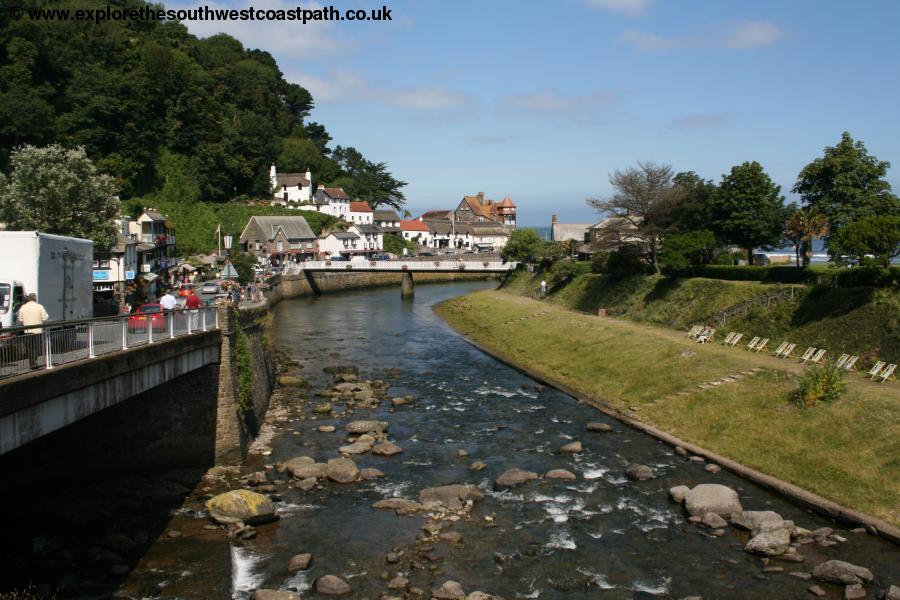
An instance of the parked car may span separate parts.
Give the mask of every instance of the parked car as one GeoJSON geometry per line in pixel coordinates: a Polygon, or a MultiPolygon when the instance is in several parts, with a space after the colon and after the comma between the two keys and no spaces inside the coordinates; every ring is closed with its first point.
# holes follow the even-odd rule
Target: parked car
{"type": "Polygon", "coordinates": [[[334,256],[327,259],[333,262],[336,261],[345,261],[345,262],[349,260],[346,256],[334,256]]]}
{"type": "Polygon", "coordinates": [[[216,282],[207,282],[203,284],[201,289],[201,293],[206,294],[218,294],[221,292],[219,284],[216,282]]]}
{"type": "Polygon", "coordinates": [[[372,260],[378,261],[391,260],[391,256],[388,254],[383,253],[381,254],[376,254],[372,256],[372,260]]]}
{"type": "Polygon", "coordinates": [[[140,305],[135,312],[128,319],[128,330],[133,333],[138,332],[147,332],[148,326],[152,326],[154,332],[163,332],[166,328],[165,320],[161,305],[157,303],[146,303],[140,305]]]}

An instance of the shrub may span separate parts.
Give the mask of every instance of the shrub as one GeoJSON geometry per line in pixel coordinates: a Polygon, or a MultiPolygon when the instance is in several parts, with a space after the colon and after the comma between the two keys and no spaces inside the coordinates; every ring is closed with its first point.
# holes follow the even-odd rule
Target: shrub
{"type": "Polygon", "coordinates": [[[606,273],[607,264],[610,254],[608,251],[596,251],[591,260],[591,271],[596,274],[606,273]]]}
{"type": "Polygon", "coordinates": [[[835,364],[832,360],[820,367],[813,367],[801,378],[800,387],[796,395],[796,401],[801,408],[810,408],[822,401],[832,402],[837,400],[847,391],[847,385],[844,380],[845,370],[835,364]]]}
{"type": "Polygon", "coordinates": [[[623,244],[614,252],[610,254],[606,262],[606,271],[611,275],[618,278],[647,272],[647,266],[642,257],[641,249],[635,245],[623,244]]]}
{"type": "Polygon", "coordinates": [[[580,262],[569,260],[560,260],[553,264],[548,273],[548,281],[551,290],[559,289],[578,276],[590,272],[591,264],[586,262],[580,262]]]}

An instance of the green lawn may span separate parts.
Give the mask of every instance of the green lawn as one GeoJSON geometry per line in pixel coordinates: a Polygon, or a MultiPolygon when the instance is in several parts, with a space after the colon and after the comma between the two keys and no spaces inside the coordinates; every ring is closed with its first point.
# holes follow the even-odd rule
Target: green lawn
{"type": "Polygon", "coordinates": [[[438,313],[462,333],[512,361],[621,409],[634,407],[642,420],[704,447],[840,503],[899,525],[900,521],[900,392],[897,383],[872,384],[857,375],[851,376],[849,392],[840,402],[800,411],[789,401],[803,368],[796,360],[784,361],[734,348],[695,344],[679,332],[620,319],[599,318],[519,295],[495,291],[482,292],[445,302],[437,308],[438,313]],[[766,368],[762,373],[708,390],[698,389],[698,384],[753,368],[766,368]]]}

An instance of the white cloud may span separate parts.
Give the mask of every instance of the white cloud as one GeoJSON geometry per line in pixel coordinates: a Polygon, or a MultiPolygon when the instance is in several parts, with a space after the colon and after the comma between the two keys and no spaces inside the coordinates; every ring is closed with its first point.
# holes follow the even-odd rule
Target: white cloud
{"type": "Polygon", "coordinates": [[[730,48],[739,49],[745,49],[769,45],[777,41],[782,38],[784,34],[777,25],[769,21],[750,21],[737,24],[728,36],[724,39],[724,45],[730,48]]]}
{"type": "Polygon", "coordinates": [[[626,30],[619,38],[620,42],[633,45],[637,49],[644,52],[689,48],[693,47],[724,48],[743,50],[769,45],[784,37],[784,34],[776,24],[768,21],[751,21],[721,26],[700,35],[662,35],[634,30],[626,30]]]}
{"type": "MultiPolygon", "coordinates": [[[[331,23],[323,21],[314,21],[304,24],[300,21],[236,20],[193,20],[182,22],[190,32],[200,37],[207,37],[224,32],[238,39],[248,48],[260,49],[276,54],[289,55],[293,58],[307,58],[324,54],[333,54],[342,52],[352,46],[352,42],[338,36],[331,23]]],[[[291,2],[287,0],[243,0],[238,6],[212,0],[199,0],[195,2],[167,2],[166,7],[174,10],[199,8],[206,6],[213,10],[246,9],[252,7],[257,10],[321,9],[322,5],[316,2],[291,2]]]]}
{"type": "Polygon", "coordinates": [[[637,16],[642,15],[650,4],[650,0],[584,0],[588,5],[611,12],[633,16],[637,16]]]}
{"type": "Polygon", "coordinates": [[[336,69],[321,77],[306,74],[288,75],[287,79],[298,83],[309,90],[316,101],[373,102],[386,105],[424,111],[436,111],[454,109],[469,103],[469,97],[462,93],[439,87],[398,87],[375,84],[367,80],[361,75],[353,71],[336,69]]]}
{"type": "Polygon", "coordinates": [[[501,98],[498,105],[503,109],[510,109],[533,113],[558,114],[586,113],[599,109],[604,110],[610,108],[618,98],[618,95],[610,92],[601,92],[585,95],[565,95],[558,92],[544,90],[530,93],[511,95],[501,98]]]}

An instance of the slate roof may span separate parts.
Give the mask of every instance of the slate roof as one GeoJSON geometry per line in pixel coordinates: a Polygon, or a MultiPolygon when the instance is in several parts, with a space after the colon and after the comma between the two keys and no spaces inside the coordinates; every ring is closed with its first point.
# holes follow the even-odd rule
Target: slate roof
{"type": "Polygon", "coordinates": [[[574,241],[584,242],[586,233],[591,226],[591,223],[577,223],[573,224],[563,223],[553,223],[551,226],[551,240],[556,241],[576,240],[574,241]]]}
{"type": "Polygon", "coordinates": [[[309,186],[311,182],[306,177],[306,173],[276,173],[276,189],[284,186],[291,187],[299,185],[309,186]]]}
{"type": "Polygon", "coordinates": [[[374,210],[373,219],[376,221],[401,221],[401,219],[397,213],[393,210],[383,209],[378,210],[374,210]]]}
{"type": "Polygon", "coordinates": [[[338,239],[360,239],[356,234],[350,232],[334,231],[328,235],[332,235],[338,239]]]}
{"type": "Polygon", "coordinates": [[[251,216],[250,220],[240,236],[243,240],[244,236],[251,224],[255,224],[263,234],[267,236],[267,240],[273,240],[279,228],[284,232],[285,236],[288,240],[315,240],[316,236],[311,229],[304,217],[300,216],[251,216]]]}
{"type": "Polygon", "coordinates": [[[371,234],[376,234],[383,233],[382,228],[376,225],[370,224],[354,224],[352,227],[362,233],[371,234]]]}

